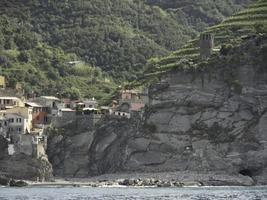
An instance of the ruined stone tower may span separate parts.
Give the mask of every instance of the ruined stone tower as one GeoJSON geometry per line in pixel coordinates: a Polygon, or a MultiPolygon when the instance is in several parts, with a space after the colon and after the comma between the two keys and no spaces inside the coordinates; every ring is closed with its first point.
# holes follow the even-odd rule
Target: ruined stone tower
{"type": "Polygon", "coordinates": [[[200,37],[199,46],[200,44],[200,55],[202,59],[206,59],[210,57],[212,53],[214,46],[214,36],[212,34],[208,33],[203,33],[205,34],[201,34],[200,37]]]}

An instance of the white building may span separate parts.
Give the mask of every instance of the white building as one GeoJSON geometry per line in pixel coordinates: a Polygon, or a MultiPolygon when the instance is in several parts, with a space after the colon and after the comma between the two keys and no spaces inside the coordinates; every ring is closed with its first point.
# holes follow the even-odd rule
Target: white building
{"type": "Polygon", "coordinates": [[[52,96],[41,96],[36,99],[34,99],[44,107],[48,108],[47,113],[53,116],[57,116],[58,114],[59,108],[61,105],[61,100],[59,98],[52,96]]]}
{"type": "Polygon", "coordinates": [[[83,100],[84,106],[84,108],[95,108],[95,110],[98,106],[98,103],[95,98],[91,98],[93,99],[87,99],[83,100]]]}
{"type": "Polygon", "coordinates": [[[23,107],[24,105],[24,104],[21,99],[20,99],[16,97],[0,97],[0,109],[3,110],[4,110],[16,107],[23,107]]]}
{"type": "Polygon", "coordinates": [[[24,134],[30,133],[32,128],[32,108],[21,107],[17,107],[15,108],[6,110],[5,117],[8,121],[8,134],[11,139],[11,142],[17,142],[20,140],[19,135],[24,134]]]}

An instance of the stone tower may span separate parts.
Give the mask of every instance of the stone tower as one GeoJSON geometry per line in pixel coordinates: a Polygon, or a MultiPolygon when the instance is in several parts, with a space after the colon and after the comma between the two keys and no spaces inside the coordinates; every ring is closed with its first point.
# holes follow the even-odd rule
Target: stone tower
{"type": "Polygon", "coordinates": [[[201,34],[200,37],[199,46],[200,44],[200,55],[202,59],[206,59],[210,57],[212,53],[214,46],[214,36],[212,34],[208,33],[203,33],[205,34],[201,34]]]}

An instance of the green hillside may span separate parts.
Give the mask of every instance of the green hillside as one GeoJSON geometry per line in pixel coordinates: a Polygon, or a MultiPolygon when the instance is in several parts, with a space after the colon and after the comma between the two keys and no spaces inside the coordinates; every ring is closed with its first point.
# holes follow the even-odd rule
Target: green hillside
{"type": "Polygon", "coordinates": [[[233,0],[229,1],[221,0],[197,0],[199,1],[191,0],[146,0],[147,3],[151,5],[157,5],[161,7],[161,8],[165,10],[173,16],[182,24],[191,28],[197,32],[202,31],[207,27],[213,25],[220,23],[226,16],[230,16],[234,13],[240,10],[245,6],[256,0],[233,0]]]}
{"type": "MultiPolygon", "coordinates": [[[[30,31],[37,33],[39,38],[44,42],[54,47],[59,47],[68,53],[74,53],[79,56],[82,60],[100,67],[100,68],[109,73],[112,77],[116,77],[116,81],[133,80],[139,75],[143,73],[144,66],[150,57],[166,55],[171,51],[176,50],[197,34],[199,29],[201,30],[208,25],[222,20],[224,16],[228,16],[248,2],[248,0],[240,0],[235,3],[228,1],[221,1],[222,3],[201,0],[196,3],[192,1],[185,7],[183,1],[174,1],[175,10],[170,11],[156,2],[150,2],[143,0],[74,0],[70,1],[62,0],[1,0],[0,5],[0,12],[12,18],[17,18],[19,23],[24,23],[28,25],[30,31]]],[[[161,2],[169,2],[168,0],[160,1],[161,2]]]]}
{"type": "Polygon", "coordinates": [[[177,51],[173,52],[166,57],[156,58],[151,59],[147,66],[145,76],[141,77],[139,80],[134,82],[133,85],[138,85],[146,83],[151,81],[156,80],[162,75],[177,69],[193,71],[200,70],[204,67],[208,67],[208,62],[212,61],[212,60],[216,61],[216,56],[223,55],[227,54],[233,47],[238,45],[245,39],[258,35],[267,34],[267,0],[260,0],[234,15],[228,18],[221,23],[217,25],[208,28],[202,33],[210,33],[214,35],[215,41],[215,48],[213,54],[214,54],[208,61],[204,61],[200,59],[200,55],[198,43],[199,39],[197,38],[188,42],[184,47],[177,51]]]}
{"type": "MultiPolygon", "coordinates": [[[[143,74],[148,58],[167,55],[173,50],[178,49],[198,33],[200,22],[205,22],[204,27],[214,22],[213,17],[220,20],[246,4],[250,0],[240,0],[233,3],[227,2],[220,4],[200,0],[197,4],[193,1],[189,4],[183,5],[182,1],[171,8],[165,8],[155,2],[150,2],[143,0],[74,0],[70,1],[64,0],[0,0],[0,74],[6,76],[10,87],[14,87],[18,83],[22,84],[26,94],[49,95],[56,95],[64,97],[95,97],[102,100],[108,100],[116,88],[128,81],[132,81],[143,74]],[[78,60],[78,64],[70,64],[74,62],[78,60]],[[197,10],[202,10],[201,15],[197,10]],[[213,16],[208,18],[204,16],[213,16]],[[202,11],[209,7],[206,11],[202,11]]],[[[180,53],[187,54],[191,51],[196,52],[193,46],[166,58],[168,64],[168,59],[176,59],[180,53]]]]}
{"type": "Polygon", "coordinates": [[[79,57],[72,53],[66,53],[60,48],[54,48],[42,42],[37,34],[28,30],[31,28],[26,24],[20,23],[15,19],[11,19],[4,16],[0,16],[0,73],[6,77],[8,82],[8,87],[14,88],[17,83],[21,83],[27,96],[33,93],[37,95],[55,95],[65,97],[77,98],[82,97],[95,97],[103,100],[109,97],[115,88],[115,85],[112,79],[107,74],[102,72],[100,68],[94,68],[87,64],[80,62],[75,65],[69,63],[79,60],[79,57]]]}

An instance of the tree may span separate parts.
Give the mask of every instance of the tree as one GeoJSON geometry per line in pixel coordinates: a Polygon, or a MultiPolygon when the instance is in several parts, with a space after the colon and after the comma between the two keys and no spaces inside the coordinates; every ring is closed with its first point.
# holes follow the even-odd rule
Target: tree
{"type": "Polygon", "coordinates": [[[28,52],[23,51],[18,55],[18,59],[19,61],[27,63],[29,59],[29,57],[27,53],[28,52]]]}
{"type": "Polygon", "coordinates": [[[68,88],[64,91],[63,96],[67,97],[73,100],[76,100],[81,98],[81,94],[79,89],[74,87],[70,87],[72,88],[68,88]]]}

